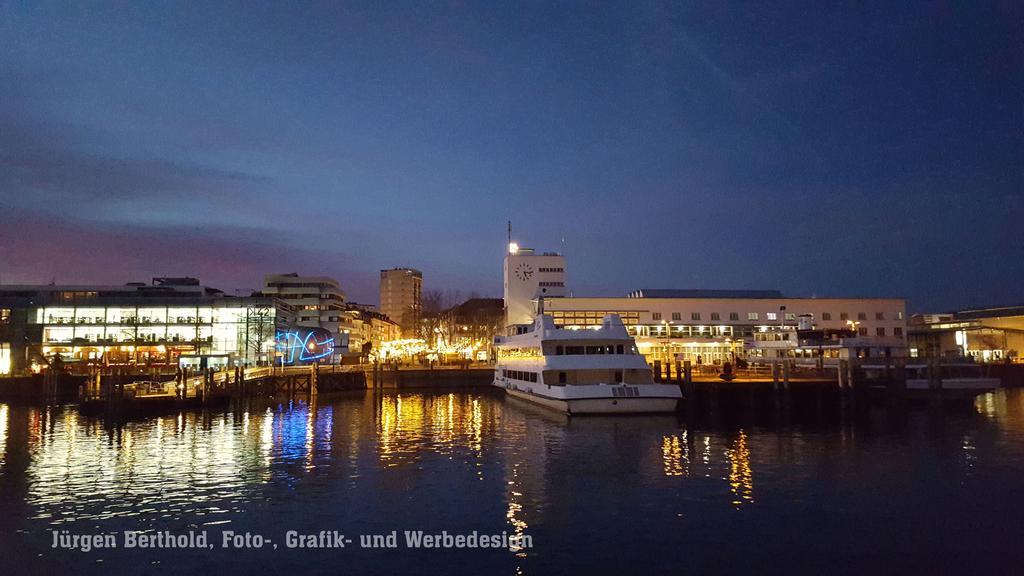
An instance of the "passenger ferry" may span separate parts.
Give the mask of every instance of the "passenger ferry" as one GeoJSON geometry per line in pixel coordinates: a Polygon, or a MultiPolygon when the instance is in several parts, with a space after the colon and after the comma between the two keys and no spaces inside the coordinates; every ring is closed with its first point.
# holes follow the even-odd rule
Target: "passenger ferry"
{"type": "Polygon", "coordinates": [[[556,328],[551,316],[542,313],[536,316],[533,325],[510,326],[510,335],[495,338],[497,357],[494,384],[502,388],[511,396],[571,414],[617,414],[673,412],[681,396],[679,385],[654,383],[652,372],[618,315],[607,315],[599,328],[578,330],[556,328]]]}

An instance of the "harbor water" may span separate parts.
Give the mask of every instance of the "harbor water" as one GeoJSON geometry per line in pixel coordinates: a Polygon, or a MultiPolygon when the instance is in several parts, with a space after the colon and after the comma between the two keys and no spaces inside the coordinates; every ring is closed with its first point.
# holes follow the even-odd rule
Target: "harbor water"
{"type": "Polygon", "coordinates": [[[725,416],[566,417],[503,397],[499,391],[477,390],[450,393],[357,392],[327,399],[240,405],[214,412],[185,412],[113,425],[78,413],[75,407],[0,406],[0,573],[193,574],[214,573],[437,574],[889,573],[1005,573],[1023,563],[1024,392],[1004,389],[964,406],[803,406],[786,410],[760,406],[725,416]],[[201,548],[124,548],[123,532],[206,534],[211,545],[201,548]],[[494,547],[410,547],[405,532],[497,537],[494,547]],[[343,548],[289,548],[289,534],[313,535],[335,530],[351,541],[343,548]],[[116,535],[117,547],[54,547],[57,535],[116,535]],[[225,533],[258,535],[267,541],[262,548],[222,545],[225,533]],[[374,535],[384,547],[363,547],[360,537],[374,535]],[[386,546],[393,532],[398,545],[386,546]]]}

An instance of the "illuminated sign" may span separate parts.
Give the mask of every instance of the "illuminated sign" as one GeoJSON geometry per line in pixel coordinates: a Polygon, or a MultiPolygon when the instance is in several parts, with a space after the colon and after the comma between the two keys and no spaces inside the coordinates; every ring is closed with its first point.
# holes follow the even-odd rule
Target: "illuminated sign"
{"type": "Polygon", "coordinates": [[[278,362],[282,364],[304,364],[330,358],[334,351],[335,339],[328,331],[318,328],[306,328],[287,331],[277,331],[275,338],[275,348],[279,358],[278,362]]]}

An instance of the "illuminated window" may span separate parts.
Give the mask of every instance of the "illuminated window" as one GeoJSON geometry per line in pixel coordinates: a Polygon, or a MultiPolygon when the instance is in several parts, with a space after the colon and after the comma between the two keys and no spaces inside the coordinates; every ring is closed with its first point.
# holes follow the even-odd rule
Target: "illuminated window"
{"type": "Polygon", "coordinates": [[[10,320],[10,316],[11,310],[6,308],[0,310],[0,324],[9,324],[10,320]]]}
{"type": "Polygon", "coordinates": [[[777,313],[773,312],[770,312],[766,313],[766,318],[767,320],[772,321],[777,320],[777,313]]]}
{"type": "Polygon", "coordinates": [[[749,312],[747,315],[748,320],[755,320],[755,321],[759,319],[759,314],[756,312],[749,312]]]}

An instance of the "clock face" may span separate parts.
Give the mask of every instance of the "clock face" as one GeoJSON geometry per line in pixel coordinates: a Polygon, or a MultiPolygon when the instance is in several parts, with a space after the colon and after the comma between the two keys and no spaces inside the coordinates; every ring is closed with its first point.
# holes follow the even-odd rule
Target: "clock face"
{"type": "Polygon", "coordinates": [[[521,281],[525,281],[529,280],[532,276],[534,272],[533,267],[526,263],[520,263],[515,270],[515,274],[521,281]]]}

